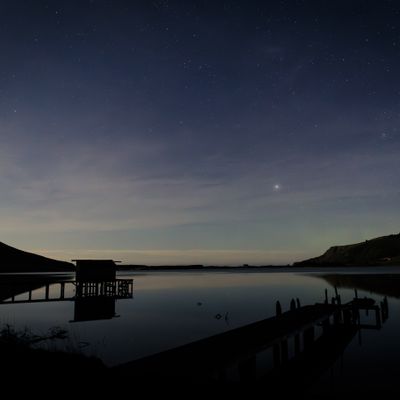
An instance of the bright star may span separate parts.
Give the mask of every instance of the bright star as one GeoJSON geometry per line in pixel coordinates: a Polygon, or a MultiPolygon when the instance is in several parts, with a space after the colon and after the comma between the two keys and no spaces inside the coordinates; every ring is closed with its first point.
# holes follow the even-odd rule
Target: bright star
{"type": "Polygon", "coordinates": [[[280,191],[281,189],[281,185],[280,184],[276,184],[273,186],[273,190],[276,191],[280,191]]]}

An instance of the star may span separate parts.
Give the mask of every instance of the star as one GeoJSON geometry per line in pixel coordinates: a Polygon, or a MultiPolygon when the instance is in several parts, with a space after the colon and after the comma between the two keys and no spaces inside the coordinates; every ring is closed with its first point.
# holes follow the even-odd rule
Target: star
{"type": "Polygon", "coordinates": [[[275,190],[276,192],[281,190],[281,185],[279,184],[274,184],[273,188],[274,192],[275,190]]]}
{"type": "Polygon", "coordinates": [[[381,139],[385,140],[385,139],[389,138],[388,137],[387,133],[383,132],[385,133],[381,133],[380,137],[381,135],[381,139]]]}

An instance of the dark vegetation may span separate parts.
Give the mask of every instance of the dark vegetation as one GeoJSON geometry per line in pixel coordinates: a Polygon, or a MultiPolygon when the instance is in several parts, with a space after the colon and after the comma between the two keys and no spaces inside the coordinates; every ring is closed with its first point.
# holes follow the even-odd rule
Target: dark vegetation
{"type": "Polygon", "coordinates": [[[54,341],[67,339],[67,332],[57,327],[53,328],[47,333],[43,335],[34,334],[27,329],[20,331],[16,331],[11,325],[5,325],[0,331],[0,347],[1,361],[0,366],[2,378],[12,380],[17,377],[25,382],[41,379],[44,382],[51,382],[51,379],[61,379],[73,375],[76,382],[83,380],[86,384],[104,375],[106,369],[101,360],[94,357],[87,357],[77,352],[67,352],[51,350],[51,343],[54,341]],[[39,344],[46,345],[38,347],[39,344]]]}

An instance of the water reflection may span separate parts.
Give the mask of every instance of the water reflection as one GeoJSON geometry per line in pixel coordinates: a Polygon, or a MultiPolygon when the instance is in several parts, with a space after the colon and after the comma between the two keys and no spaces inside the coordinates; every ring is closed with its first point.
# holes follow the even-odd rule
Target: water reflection
{"type": "Polygon", "coordinates": [[[129,299],[133,297],[133,279],[114,279],[105,281],[71,280],[66,277],[54,277],[43,275],[27,276],[22,275],[20,276],[10,276],[2,277],[0,285],[0,304],[4,305],[9,304],[24,304],[74,301],[74,318],[71,322],[94,321],[92,320],[110,319],[116,317],[115,308],[116,300],[129,299]]]}
{"type": "Polygon", "coordinates": [[[136,384],[141,381],[151,384],[158,380],[229,384],[233,382],[279,388],[329,395],[335,391],[348,394],[350,383],[358,394],[361,386],[366,392],[374,385],[387,388],[398,380],[400,349],[397,343],[400,332],[400,301],[396,300],[400,275],[368,274],[322,274],[320,270],[318,274],[270,273],[177,273],[169,272],[127,275],[123,278],[135,278],[135,302],[119,301],[117,287],[110,298],[105,295],[107,285],[88,281],[80,286],[69,277],[52,277],[21,279],[14,285],[9,283],[9,278],[0,277],[0,304],[11,304],[0,308],[2,321],[9,322],[19,329],[28,326],[39,333],[53,326],[62,326],[80,343],[89,343],[82,351],[86,354],[95,354],[119,377],[126,376],[136,384]],[[276,300],[280,300],[282,316],[287,319],[275,325],[267,321],[245,335],[237,335],[237,329],[276,317],[276,300]],[[315,301],[320,301],[318,309],[325,312],[353,301],[358,313],[348,306],[342,309],[336,322],[334,316],[317,321],[315,301]],[[220,334],[228,334],[220,344],[209,347],[191,347],[194,352],[190,357],[182,355],[183,344],[213,341],[220,334]],[[24,303],[18,305],[18,300],[26,300],[40,300],[26,307],[24,303]],[[313,317],[308,326],[302,323],[306,315],[313,317]],[[60,300],[63,281],[64,285],[64,300],[60,300]],[[286,318],[289,308],[296,314],[286,318]],[[168,363],[166,353],[175,355],[168,363]],[[45,301],[47,284],[49,301],[45,301]],[[117,310],[121,318],[114,318],[117,310]],[[328,286],[326,298],[323,293],[328,286]],[[278,335],[271,338],[272,331],[278,335]],[[9,301],[14,297],[14,305],[9,301]]]}
{"type": "Polygon", "coordinates": [[[64,282],[72,279],[69,275],[22,274],[0,274],[0,302],[2,303],[11,300],[15,300],[15,297],[24,293],[28,293],[41,288],[48,284],[51,284],[57,282],[64,282]]]}
{"type": "Polygon", "coordinates": [[[373,293],[384,295],[397,298],[400,298],[400,274],[324,274],[318,276],[333,286],[341,288],[359,289],[373,293]]]}

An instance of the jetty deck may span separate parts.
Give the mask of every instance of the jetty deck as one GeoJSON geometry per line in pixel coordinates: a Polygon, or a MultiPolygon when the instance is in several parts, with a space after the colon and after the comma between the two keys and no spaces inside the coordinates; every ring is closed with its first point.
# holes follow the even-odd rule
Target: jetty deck
{"type": "Polygon", "coordinates": [[[66,301],[74,301],[81,298],[106,297],[117,299],[123,299],[132,298],[133,294],[133,279],[116,279],[109,281],[73,281],[51,282],[24,288],[23,290],[25,297],[21,296],[20,284],[16,285],[15,290],[16,294],[12,294],[9,298],[0,301],[0,305],[15,304],[23,304],[66,301]],[[43,289],[41,291],[37,289],[43,289]]]}
{"type": "Polygon", "coordinates": [[[253,375],[256,369],[255,362],[255,355],[271,347],[273,354],[273,362],[275,370],[288,363],[290,359],[298,361],[313,348],[315,358],[315,344],[326,343],[328,338],[329,343],[339,338],[341,342],[352,339],[357,331],[362,327],[380,329],[382,319],[386,319],[386,312],[372,302],[357,299],[344,305],[336,303],[332,304],[324,303],[297,307],[269,318],[166,351],[114,367],[115,371],[119,374],[147,378],[151,376],[158,379],[184,378],[186,380],[219,380],[232,365],[236,366],[244,380],[253,375]],[[369,325],[360,323],[360,310],[376,310],[376,323],[369,325]],[[289,341],[293,341],[294,355],[289,355],[289,341]],[[316,342],[316,330],[321,330],[322,334],[316,342]]]}

